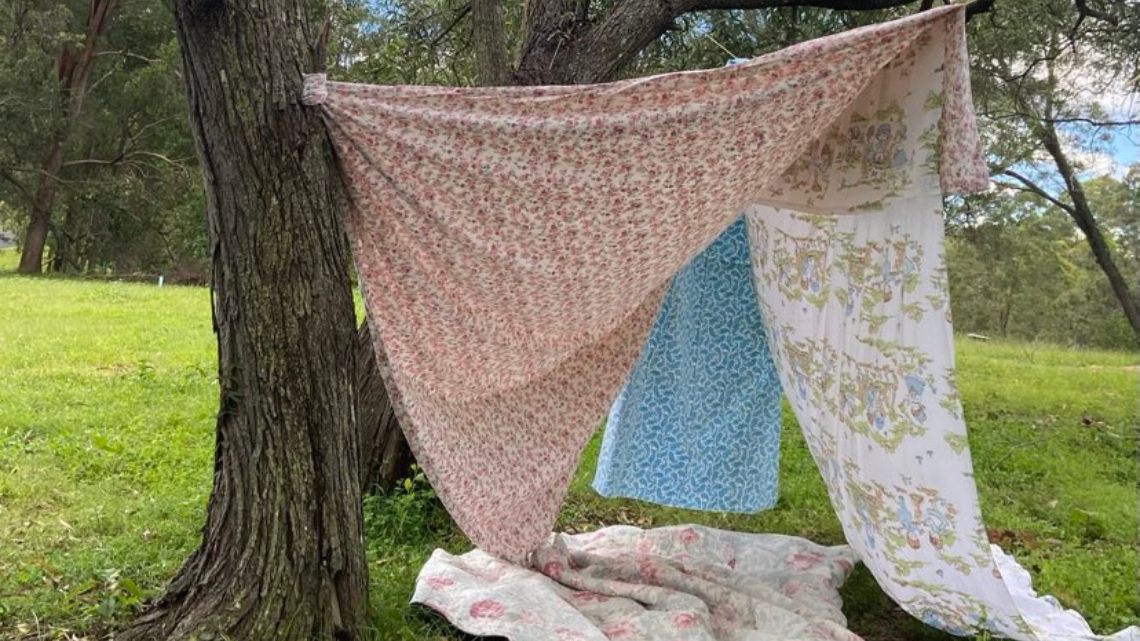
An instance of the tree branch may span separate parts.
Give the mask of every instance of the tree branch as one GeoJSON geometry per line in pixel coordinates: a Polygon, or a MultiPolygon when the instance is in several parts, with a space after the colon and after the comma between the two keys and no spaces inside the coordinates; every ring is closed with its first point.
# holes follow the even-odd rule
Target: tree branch
{"type": "Polygon", "coordinates": [[[1140,119],[1113,121],[1101,121],[1085,117],[1067,117],[1065,118],[1045,118],[1043,121],[1056,124],[1059,123],[1084,123],[1099,127],[1131,126],[1140,125],[1140,119]]]}
{"type": "Polygon", "coordinates": [[[154,58],[148,58],[142,55],[133,53],[128,51],[116,50],[118,51],[103,51],[95,53],[93,57],[99,57],[111,55],[117,55],[125,57],[137,59],[149,64],[160,63],[160,59],[154,58]]]}
{"type": "Polygon", "coordinates": [[[459,8],[455,16],[451,22],[446,25],[436,37],[432,39],[430,46],[434,47],[438,44],[470,13],[472,6],[468,3],[459,8]]]}
{"type": "Polygon", "coordinates": [[[973,0],[966,5],[966,20],[969,21],[974,16],[980,14],[989,12],[993,8],[995,0],[973,0]]]}
{"type": "Polygon", "coordinates": [[[702,11],[716,9],[761,9],[787,7],[808,7],[830,9],[840,11],[866,11],[893,8],[913,4],[916,0],[689,0],[681,4],[689,5],[684,12],[702,11]]]}
{"type": "Polygon", "coordinates": [[[1098,10],[1089,6],[1087,0],[1075,0],[1075,5],[1080,15],[1080,21],[1087,17],[1094,18],[1108,23],[1114,26],[1119,26],[1119,21],[1115,16],[1098,10]]]}
{"type": "Polygon", "coordinates": [[[1051,122],[1043,122],[1034,128],[1035,134],[1052,157],[1065,183],[1068,194],[1072,202],[1072,206],[1066,210],[1083,233],[1096,261],[1106,276],[1136,336],[1140,339],[1140,302],[1134,299],[1130,289],[1113,258],[1111,249],[1099,227],[1076,171],[1063,149],[1054,126],[1051,122]]]}
{"type": "MultiPolygon", "coordinates": [[[[1073,216],[1073,210],[1072,206],[1063,202],[1051,195],[1042,188],[1018,172],[1008,169],[1004,169],[1001,174],[1011,177],[1025,185],[1028,191],[1048,201],[1073,216]]],[[[1001,186],[1016,188],[1015,186],[1004,184],[1001,186]]]]}
{"type": "Polygon", "coordinates": [[[9,169],[0,167],[0,177],[15,187],[19,194],[25,198],[28,202],[32,202],[32,195],[29,189],[15,178],[8,170],[9,169]]]}
{"type": "MultiPolygon", "coordinates": [[[[918,0],[622,0],[596,24],[581,24],[574,19],[573,0],[532,0],[528,5],[528,30],[519,66],[522,83],[578,84],[610,80],[646,46],[670,29],[678,17],[691,12],[715,10],[771,9],[785,7],[808,7],[847,11],[881,10],[914,4],[918,0]]],[[[967,16],[990,11],[995,0],[975,0],[967,5],[967,16]]]]}

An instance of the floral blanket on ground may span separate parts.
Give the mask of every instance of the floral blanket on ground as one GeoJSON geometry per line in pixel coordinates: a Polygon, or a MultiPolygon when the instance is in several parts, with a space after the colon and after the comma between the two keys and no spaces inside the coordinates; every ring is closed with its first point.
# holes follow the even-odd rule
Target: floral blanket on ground
{"type": "Polygon", "coordinates": [[[413,601],[436,610],[459,628],[472,634],[501,636],[514,641],[771,641],[797,639],[803,641],[859,641],[846,627],[837,591],[858,558],[848,546],[824,547],[800,538],[777,535],[743,534],[696,526],[685,526],[647,530],[617,525],[589,534],[552,536],[534,555],[540,571],[521,568],[477,550],[457,557],[438,549],[420,573],[413,601]]]}

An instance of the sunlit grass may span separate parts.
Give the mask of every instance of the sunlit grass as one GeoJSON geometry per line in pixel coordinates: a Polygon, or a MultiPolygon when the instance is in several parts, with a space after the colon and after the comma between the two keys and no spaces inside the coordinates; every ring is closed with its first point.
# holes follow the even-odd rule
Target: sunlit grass
{"type": "MultiPolygon", "coordinates": [[[[198,541],[211,479],[213,422],[217,393],[207,290],[198,288],[26,278],[0,273],[0,640],[41,632],[46,639],[68,630],[106,629],[132,616],[144,599],[157,593],[198,541]]],[[[967,414],[983,505],[990,526],[1035,574],[1038,588],[1083,611],[1098,631],[1111,632],[1139,619],[1137,529],[1137,354],[964,341],[959,344],[959,380],[967,414]]],[[[619,522],[647,527],[692,521],[729,529],[799,534],[827,544],[843,540],[817,472],[792,420],[785,414],[779,506],[756,516],[733,516],[683,511],[626,500],[601,500],[590,488],[598,440],[587,449],[558,522],[559,529],[583,530],[619,522]]],[[[382,639],[459,639],[436,618],[406,606],[417,571],[435,546],[461,552],[468,544],[450,525],[423,484],[415,484],[412,492],[371,499],[365,506],[376,629],[382,639]]],[[[944,639],[897,610],[863,570],[843,589],[852,628],[868,639],[944,639]]],[[[0,253],[0,269],[16,264],[11,251],[0,253]]]]}

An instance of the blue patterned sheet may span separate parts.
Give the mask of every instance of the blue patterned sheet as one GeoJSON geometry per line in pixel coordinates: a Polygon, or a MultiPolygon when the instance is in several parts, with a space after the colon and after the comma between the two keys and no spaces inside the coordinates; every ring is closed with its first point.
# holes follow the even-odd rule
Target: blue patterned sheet
{"type": "Polygon", "coordinates": [[[603,496],[634,498],[665,505],[710,511],[755,512],[773,507],[777,494],[781,386],[768,347],[752,281],[744,222],[741,218],[675,276],[642,353],[608,417],[593,487],[603,496]]]}

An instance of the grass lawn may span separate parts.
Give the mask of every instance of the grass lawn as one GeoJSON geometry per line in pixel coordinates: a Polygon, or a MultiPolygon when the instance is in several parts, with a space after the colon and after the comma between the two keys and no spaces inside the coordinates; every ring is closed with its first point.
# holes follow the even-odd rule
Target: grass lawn
{"type": "MultiPolygon", "coordinates": [[[[14,277],[11,252],[0,252],[0,638],[71,638],[66,632],[86,633],[90,639],[128,619],[145,599],[156,594],[198,541],[211,479],[213,424],[217,395],[207,290],[196,288],[14,277]]],[[[959,374],[982,499],[989,526],[1035,575],[1038,588],[1083,611],[1097,631],[1110,632],[1140,620],[1140,557],[1137,525],[1138,355],[1030,345],[964,342],[958,346],[959,374]]],[[[629,501],[599,499],[590,488],[598,440],[587,449],[558,523],[558,529],[585,530],[619,522],[647,526],[696,522],[724,528],[797,534],[828,544],[843,540],[816,469],[786,412],[778,508],[752,517],[690,512],[629,501]]],[[[468,546],[421,482],[409,491],[367,499],[365,514],[376,628],[380,639],[461,639],[437,618],[406,606],[418,568],[435,546],[460,551],[468,546]]],[[[924,628],[894,607],[865,571],[859,571],[843,589],[851,628],[870,640],[951,638],[924,628]]]]}

